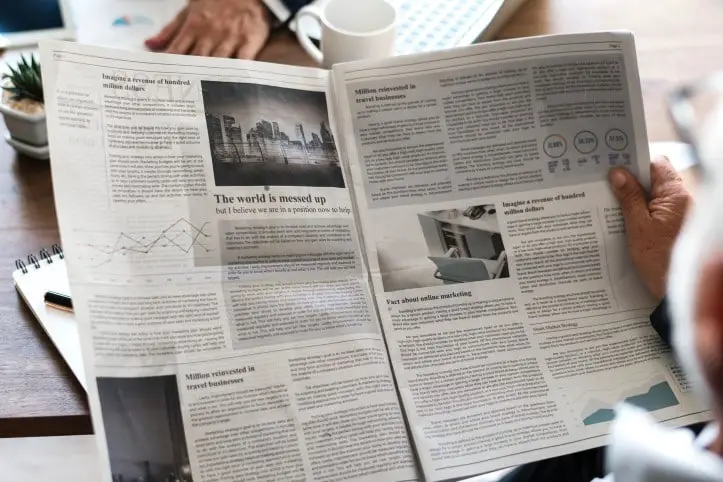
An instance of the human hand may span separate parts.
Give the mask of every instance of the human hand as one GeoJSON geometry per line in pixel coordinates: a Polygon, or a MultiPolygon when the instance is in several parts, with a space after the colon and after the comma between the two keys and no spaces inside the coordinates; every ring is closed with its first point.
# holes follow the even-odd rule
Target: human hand
{"type": "Polygon", "coordinates": [[[666,280],[673,246],[682,226],[691,196],[684,186],[681,178],[666,158],[658,158],[651,163],[651,189],[648,201],[645,191],[633,174],[623,168],[613,168],[609,174],[609,180],[614,194],[620,203],[625,223],[629,255],[639,275],[650,293],[659,301],[664,297],[666,290],[666,280]]]}
{"type": "Polygon", "coordinates": [[[242,59],[254,59],[266,42],[270,32],[270,22],[269,14],[262,0],[189,0],[189,4],[167,25],[157,35],[146,40],[145,44],[151,50],[175,54],[188,54],[202,56],[225,57],[234,57],[242,59]]]}

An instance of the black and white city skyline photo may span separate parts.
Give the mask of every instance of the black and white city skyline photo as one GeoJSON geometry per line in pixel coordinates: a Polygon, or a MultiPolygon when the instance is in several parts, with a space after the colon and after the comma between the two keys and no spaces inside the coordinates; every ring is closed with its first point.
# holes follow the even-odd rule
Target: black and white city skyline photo
{"type": "Polygon", "coordinates": [[[206,122],[216,186],[295,186],[332,187],[341,188],[345,186],[333,135],[329,123],[325,93],[254,84],[211,81],[201,81],[206,122]]]}

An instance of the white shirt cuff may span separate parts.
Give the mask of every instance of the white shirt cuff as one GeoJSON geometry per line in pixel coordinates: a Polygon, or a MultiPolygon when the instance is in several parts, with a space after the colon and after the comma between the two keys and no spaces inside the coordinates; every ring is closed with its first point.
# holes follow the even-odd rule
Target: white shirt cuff
{"type": "Polygon", "coordinates": [[[268,9],[277,17],[279,21],[283,23],[283,22],[287,21],[291,14],[288,8],[284,4],[281,0],[263,0],[268,9]]]}

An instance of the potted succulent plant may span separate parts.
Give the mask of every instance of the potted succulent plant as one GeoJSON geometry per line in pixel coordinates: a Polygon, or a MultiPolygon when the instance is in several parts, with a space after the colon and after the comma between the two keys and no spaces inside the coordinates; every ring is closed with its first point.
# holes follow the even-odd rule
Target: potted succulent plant
{"type": "Polygon", "coordinates": [[[43,90],[40,65],[32,55],[29,60],[23,56],[15,67],[9,66],[9,73],[3,74],[0,95],[0,111],[4,115],[5,122],[12,139],[36,146],[47,146],[46,118],[43,100],[43,90]]]}

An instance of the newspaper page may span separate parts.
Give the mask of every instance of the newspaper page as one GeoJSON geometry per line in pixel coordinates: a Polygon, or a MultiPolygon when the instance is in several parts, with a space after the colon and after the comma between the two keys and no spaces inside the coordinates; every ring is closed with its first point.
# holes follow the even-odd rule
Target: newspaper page
{"type": "Polygon", "coordinates": [[[350,162],[351,178],[376,298],[402,400],[426,479],[435,481],[477,474],[603,445],[615,405],[624,400],[647,409],[660,421],[680,426],[705,419],[708,414],[693,400],[689,387],[647,318],[656,303],[646,294],[627,257],[624,221],[605,180],[611,166],[627,166],[648,186],[649,159],[633,36],[625,33],[546,37],[498,42],[432,54],[334,66],[333,84],[343,149],[350,162]]]}
{"type": "Polygon", "coordinates": [[[114,51],[62,43],[45,43],[41,48],[56,205],[87,369],[90,405],[107,481],[155,480],[182,481],[416,481],[416,468],[370,289],[327,108],[328,71],[249,62],[114,51]]]}

